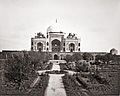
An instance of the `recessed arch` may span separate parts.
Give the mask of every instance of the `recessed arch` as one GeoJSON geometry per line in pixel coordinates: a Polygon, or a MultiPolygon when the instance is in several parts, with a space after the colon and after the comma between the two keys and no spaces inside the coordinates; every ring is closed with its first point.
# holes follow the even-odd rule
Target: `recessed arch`
{"type": "Polygon", "coordinates": [[[52,41],[52,52],[60,52],[60,50],[61,42],[59,40],[55,39],[52,41]]]}
{"type": "Polygon", "coordinates": [[[59,57],[56,53],[54,56],[54,60],[58,60],[59,58],[59,57]]]}
{"type": "Polygon", "coordinates": [[[41,52],[43,49],[43,45],[40,41],[38,44],[37,42],[37,50],[41,52]]]}
{"type": "Polygon", "coordinates": [[[71,43],[70,42],[69,47],[70,52],[71,52],[75,51],[75,44],[73,43],[71,43]]]}

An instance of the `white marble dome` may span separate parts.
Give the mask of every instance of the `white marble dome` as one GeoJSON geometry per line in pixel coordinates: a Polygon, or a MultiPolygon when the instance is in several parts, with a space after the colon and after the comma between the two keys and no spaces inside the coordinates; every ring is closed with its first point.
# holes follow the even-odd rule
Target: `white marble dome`
{"type": "Polygon", "coordinates": [[[47,28],[47,32],[61,32],[60,27],[61,26],[57,23],[55,23],[55,24],[50,26],[47,28]]]}

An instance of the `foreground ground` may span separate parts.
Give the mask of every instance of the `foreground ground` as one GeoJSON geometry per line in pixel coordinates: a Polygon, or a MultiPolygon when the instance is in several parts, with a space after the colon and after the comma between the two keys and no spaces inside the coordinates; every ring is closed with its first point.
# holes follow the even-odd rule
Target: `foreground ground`
{"type": "MultiPolygon", "coordinates": [[[[66,90],[67,96],[119,96],[120,88],[120,82],[119,84],[120,77],[119,79],[120,75],[120,69],[119,71],[120,66],[118,65],[110,65],[108,66],[107,66],[99,70],[101,76],[100,77],[102,78],[99,78],[99,75],[93,76],[95,75],[92,75],[88,72],[77,72],[77,74],[71,75],[66,74],[63,78],[63,82],[66,90]]],[[[66,69],[66,66],[63,64],[60,65],[62,70],[66,69]]]]}
{"type": "Polygon", "coordinates": [[[107,82],[108,83],[104,83],[99,80],[97,76],[97,78],[92,76],[87,72],[75,72],[72,70],[64,70],[65,64],[60,64],[60,67],[58,61],[54,61],[52,67],[51,65],[46,68],[46,70],[42,70],[38,72],[40,74],[35,74],[31,76],[31,80],[25,82],[25,89],[23,90],[18,90],[13,88],[9,86],[5,86],[1,88],[0,92],[0,96],[8,96],[6,95],[13,96],[119,96],[120,88],[119,81],[120,79],[119,68],[120,70],[119,65],[110,65],[105,67],[100,70],[101,75],[104,77],[107,82]]]}

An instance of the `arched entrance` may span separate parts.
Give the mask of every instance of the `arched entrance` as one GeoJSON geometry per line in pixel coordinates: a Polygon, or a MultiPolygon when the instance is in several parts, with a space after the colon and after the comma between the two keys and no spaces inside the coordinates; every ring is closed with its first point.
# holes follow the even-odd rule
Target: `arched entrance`
{"type": "Polygon", "coordinates": [[[73,43],[71,43],[70,42],[69,47],[70,52],[71,52],[75,51],[75,44],[73,43]]]}
{"type": "Polygon", "coordinates": [[[55,54],[54,56],[54,60],[58,60],[59,58],[59,56],[55,54]]]}
{"type": "Polygon", "coordinates": [[[52,52],[60,52],[60,41],[56,39],[52,41],[52,52]]]}
{"type": "Polygon", "coordinates": [[[37,42],[37,50],[41,52],[43,49],[43,45],[40,41],[38,44],[37,42]]]}

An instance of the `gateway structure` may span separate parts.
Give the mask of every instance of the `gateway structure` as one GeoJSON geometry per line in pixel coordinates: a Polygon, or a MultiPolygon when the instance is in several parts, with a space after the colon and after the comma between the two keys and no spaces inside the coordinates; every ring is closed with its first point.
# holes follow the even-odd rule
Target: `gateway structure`
{"type": "MultiPolygon", "coordinates": [[[[54,53],[63,52],[80,52],[80,48],[81,42],[80,38],[78,38],[75,34],[69,33],[67,37],[65,39],[65,33],[58,29],[60,28],[58,28],[59,26],[49,26],[47,29],[47,33],[45,37],[41,32],[37,33],[37,35],[33,38],[31,38],[31,50],[33,51],[48,52],[56,52],[54,53]]],[[[55,24],[57,25],[57,23],[55,24]]]]}

